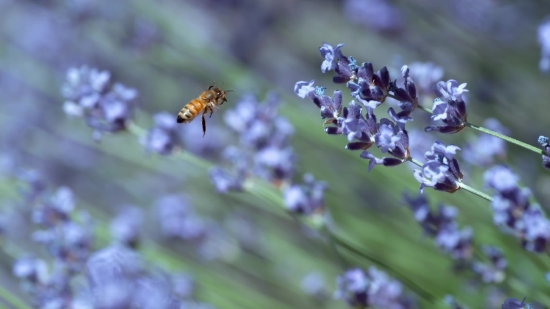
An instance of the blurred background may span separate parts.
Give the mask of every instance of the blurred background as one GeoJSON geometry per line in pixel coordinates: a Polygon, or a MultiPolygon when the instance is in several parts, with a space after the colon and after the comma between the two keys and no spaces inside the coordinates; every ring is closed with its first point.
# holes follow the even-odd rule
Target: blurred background
{"type": "MultiPolygon", "coordinates": [[[[536,146],[537,137],[548,133],[549,78],[538,68],[542,50],[537,37],[537,29],[550,12],[550,3],[542,1],[463,0],[459,1],[314,0],[191,0],[125,1],[61,0],[0,0],[0,208],[3,214],[0,265],[0,284],[6,308],[33,308],[33,298],[13,272],[15,260],[29,253],[51,262],[51,256],[30,237],[35,230],[28,198],[38,180],[52,192],[61,187],[71,188],[77,210],[87,212],[94,223],[93,252],[110,244],[112,219],[122,213],[140,233],[138,251],[149,264],[168,273],[189,276],[194,283],[192,300],[220,308],[348,308],[344,300],[333,299],[337,277],[348,267],[377,267],[403,283],[405,293],[415,296],[419,308],[443,308],[446,294],[470,308],[499,308],[506,297],[525,298],[550,308],[549,283],[544,278],[550,267],[548,255],[525,252],[515,238],[502,232],[493,224],[490,204],[464,191],[450,194],[427,189],[425,193],[434,208],[439,202],[457,207],[459,224],[473,228],[474,251],[484,244],[500,247],[508,263],[505,280],[497,284],[486,284],[456,269],[451,258],[439,250],[423,232],[402,199],[402,192],[417,193],[419,186],[407,164],[392,168],[378,166],[367,173],[368,161],[345,149],[346,137],[325,135],[317,107],[308,99],[302,100],[293,93],[294,83],[315,79],[315,85],[327,87],[327,95],[340,88],[346,106],[352,98],[344,85],[332,84],[332,72],[321,74],[320,44],[345,44],[342,52],[360,62],[373,62],[375,70],[387,65],[393,79],[399,79],[401,65],[409,64],[424,106],[432,106],[431,83],[455,78],[459,83],[468,83],[468,121],[481,125],[487,118],[495,118],[516,138],[536,146]],[[210,180],[209,168],[220,163],[224,147],[239,145],[239,136],[228,128],[226,113],[248,94],[261,103],[270,93],[279,95],[281,102],[278,112],[294,127],[291,143],[295,157],[293,179],[299,184],[305,172],[326,183],[324,203],[341,238],[363,252],[365,257],[341,248],[337,256],[324,236],[287,214],[276,197],[266,198],[246,192],[218,194],[210,180]],[[135,125],[145,130],[153,126],[153,114],[166,111],[175,117],[181,108],[214,82],[236,92],[228,93],[228,102],[207,121],[207,133],[203,139],[200,120],[177,127],[181,156],[146,153],[137,135],[125,131],[104,135],[96,142],[84,119],[64,114],[62,90],[68,69],[85,65],[110,72],[110,80],[138,90],[131,116],[135,125]],[[165,237],[158,205],[178,198],[208,232],[209,237],[165,237]]],[[[550,203],[550,175],[541,168],[540,156],[510,144],[505,155],[482,162],[458,154],[468,184],[482,190],[482,174],[492,163],[505,162],[521,177],[522,184],[530,188],[544,209],[550,203]]],[[[467,129],[455,136],[422,132],[430,117],[417,110],[407,128],[416,135],[413,152],[422,155],[436,139],[467,149],[480,133],[467,129]]],[[[376,110],[378,117],[387,117],[384,107],[376,110]]],[[[238,122],[239,113],[233,113],[232,121],[238,122]]]]}

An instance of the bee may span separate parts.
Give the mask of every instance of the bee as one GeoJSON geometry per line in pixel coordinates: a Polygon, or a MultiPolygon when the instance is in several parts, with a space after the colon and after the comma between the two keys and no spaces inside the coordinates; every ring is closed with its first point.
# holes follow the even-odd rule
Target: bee
{"type": "Polygon", "coordinates": [[[189,123],[195,118],[202,112],[202,117],[203,137],[205,136],[206,130],[205,113],[210,112],[209,119],[215,110],[219,109],[219,106],[226,102],[226,94],[229,92],[234,92],[234,90],[229,90],[225,91],[218,87],[215,87],[215,81],[208,89],[200,94],[200,96],[192,100],[183,107],[178,114],[177,119],[177,123],[189,123]]]}

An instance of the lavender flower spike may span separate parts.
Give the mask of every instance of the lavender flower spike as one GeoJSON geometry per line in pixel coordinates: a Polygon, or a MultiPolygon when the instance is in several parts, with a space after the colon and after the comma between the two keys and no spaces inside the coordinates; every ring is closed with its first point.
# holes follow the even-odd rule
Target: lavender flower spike
{"type": "Polygon", "coordinates": [[[467,84],[465,83],[459,85],[456,80],[450,80],[446,82],[440,81],[434,86],[434,92],[439,97],[434,100],[432,120],[436,121],[441,120],[445,125],[431,126],[425,128],[425,132],[437,131],[448,134],[460,132],[465,127],[467,120],[466,104],[462,96],[464,92],[469,92],[465,88],[467,84]]]}
{"type": "Polygon", "coordinates": [[[431,151],[426,152],[425,157],[427,161],[422,167],[422,170],[415,170],[414,173],[415,178],[421,183],[420,190],[422,193],[424,187],[430,187],[435,189],[435,190],[453,193],[459,189],[463,176],[457,161],[454,157],[456,150],[460,150],[459,147],[452,145],[446,146],[442,143],[436,140],[432,146],[431,151]]]}

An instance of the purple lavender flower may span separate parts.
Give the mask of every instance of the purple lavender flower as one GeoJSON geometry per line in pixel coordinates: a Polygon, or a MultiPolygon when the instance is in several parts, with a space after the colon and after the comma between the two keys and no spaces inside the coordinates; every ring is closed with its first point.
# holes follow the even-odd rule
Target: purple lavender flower
{"type": "Polygon", "coordinates": [[[446,146],[442,143],[436,140],[432,146],[432,149],[425,154],[426,163],[422,166],[422,170],[415,170],[414,173],[415,178],[421,183],[420,191],[423,192],[424,187],[430,187],[435,189],[435,190],[453,193],[459,189],[463,177],[458,162],[454,157],[457,150],[461,149],[453,145],[446,146]]]}
{"type": "Polygon", "coordinates": [[[143,220],[143,216],[141,210],[133,206],[123,208],[116,217],[112,220],[110,228],[111,228],[111,233],[114,240],[119,243],[133,248],[137,247],[140,239],[140,228],[143,220]]]}
{"type": "Polygon", "coordinates": [[[157,216],[163,236],[169,238],[181,239],[189,241],[202,239],[208,232],[209,227],[206,221],[199,217],[191,206],[183,197],[176,195],[167,195],[156,200],[153,205],[157,213],[157,216]]]}
{"type": "Polygon", "coordinates": [[[386,67],[385,67],[374,73],[373,64],[369,62],[362,64],[357,71],[357,82],[353,81],[348,81],[347,86],[351,92],[353,98],[366,107],[374,109],[385,101],[389,93],[393,86],[391,82],[389,72],[386,67]]]}
{"type": "Polygon", "coordinates": [[[462,94],[469,91],[465,88],[467,84],[465,83],[459,85],[456,80],[450,80],[446,82],[440,81],[434,86],[434,92],[439,97],[434,100],[432,120],[437,121],[441,120],[445,125],[431,126],[425,128],[425,132],[437,131],[444,133],[456,133],[460,131],[465,127],[467,120],[466,104],[462,96],[462,94]]]}
{"type": "Polygon", "coordinates": [[[518,177],[514,174],[505,166],[495,166],[484,173],[484,181],[486,186],[492,189],[496,192],[491,203],[494,213],[493,219],[495,224],[501,226],[505,226],[517,236],[522,242],[523,247],[529,251],[544,252],[547,244],[550,240],[550,222],[545,218],[536,205],[530,205],[529,198],[531,194],[529,189],[524,188],[522,189],[517,185],[518,177]]]}
{"type": "Polygon", "coordinates": [[[503,309],[522,309],[525,307],[530,307],[528,303],[527,305],[525,302],[526,297],[524,297],[522,301],[517,300],[519,299],[513,298],[506,298],[504,302],[501,307],[503,309]]]}
{"type": "Polygon", "coordinates": [[[401,117],[408,116],[419,104],[417,91],[416,86],[413,80],[410,76],[410,70],[408,66],[404,65],[401,69],[401,72],[404,79],[404,88],[396,88],[394,92],[395,98],[401,102],[399,106],[402,111],[398,115],[401,117]]]}
{"type": "Polygon", "coordinates": [[[374,267],[370,267],[367,273],[362,270],[357,268],[346,271],[344,274],[337,277],[337,290],[334,298],[346,300],[348,304],[355,307],[362,308],[368,307],[400,309],[413,308],[415,307],[408,298],[403,295],[401,283],[391,279],[383,272],[378,270],[374,267]]]}
{"type": "Polygon", "coordinates": [[[547,154],[542,156],[542,164],[544,168],[549,169],[550,169],[550,147],[549,138],[544,136],[540,136],[538,139],[538,143],[543,147],[544,151],[547,154]]]}
{"type": "Polygon", "coordinates": [[[490,264],[483,263],[475,261],[472,266],[472,270],[480,275],[483,282],[488,283],[498,283],[502,282],[505,278],[505,271],[507,267],[507,262],[502,253],[498,248],[490,246],[483,246],[482,250],[485,256],[489,258],[490,264]]]}
{"type": "Polygon", "coordinates": [[[427,200],[423,194],[412,198],[405,194],[404,199],[410,207],[414,214],[415,219],[422,227],[427,235],[434,238],[436,245],[445,252],[451,255],[452,259],[465,260],[469,260],[473,254],[472,241],[472,230],[468,227],[461,230],[458,226],[456,219],[457,211],[455,207],[439,205],[437,213],[432,211],[429,206],[427,200]]]}
{"type": "MultiPolygon", "coordinates": [[[[504,158],[506,155],[506,142],[503,140],[494,136],[486,134],[482,134],[475,139],[467,143],[463,149],[462,156],[465,161],[473,165],[480,166],[487,166],[493,163],[495,157],[500,158],[504,158]]],[[[509,130],[504,127],[494,118],[489,118],[484,122],[483,126],[493,131],[507,135],[509,130]]]]}
{"type": "Polygon", "coordinates": [[[295,93],[299,96],[303,98],[306,96],[313,100],[314,104],[320,109],[322,119],[327,119],[324,124],[332,123],[336,124],[338,118],[342,112],[342,94],[340,90],[335,90],[332,98],[324,94],[325,87],[312,87],[314,81],[312,80],[308,85],[304,84],[307,82],[297,82],[295,86],[295,93]]]}
{"type": "Polygon", "coordinates": [[[67,80],[62,89],[62,94],[65,99],[64,108],[65,113],[71,116],[85,117],[86,121],[90,127],[94,128],[94,135],[98,138],[104,132],[117,132],[126,129],[127,123],[130,119],[132,107],[131,103],[137,96],[137,90],[128,88],[119,83],[115,83],[112,87],[108,86],[110,78],[110,73],[106,71],[101,71],[85,66],[78,68],[70,68],[67,72],[67,80]]]}
{"type": "Polygon", "coordinates": [[[179,141],[177,133],[177,123],[174,119],[173,115],[167,112],[161,112],[154,115],[154,126],[148,131],[146,135],[141,138],[140,142],[147,152],[153,152],[162,155],[166,155],[171,154],[175,146],[179,144],[179,141]]]}
{"type": "Polygon", "coordinates": [[[344,14],[353,22],[361,24],[376,31],[385,32],[393,32],[401,30],[403,26],[402,14],[397,7],[392,5],[388,0],[345,0],[343,6],[344,14]]]}
{"type": "Polygon", "coordinates": [[[408,132],[405,129],[405,123],[412,118],[406,117],[399,118],[392,107],[388,111],[395,123],[383,117],[378,125],[378,132],[375,136],[375,142],[378,148],[384,153],[389,153],[392,157],[377,158],[368,151],[364,150],[361,154],[361,158],[370,159],[368,171],[372,170],[375,165],[394,166],[398,165],[406,161],[410,156],[408,132]]]}
{"type": "Polygon", "coordinates": [[[279,187],[290,182],[294,171],[295,156],[290,143],[290,137],[294,132],[294,128],[287,119],[278,115],[277,111],[280,101],[278,96],[272,93],[267,96],[264,104],[260,104],[253,95],[245,95],[233,108],[225,113],[226,124],[239,134],[240,142],[240,147],[229,146],[223,153],[224,160],[230,167],[229,171],[217,166],[210,171],[210,177],[218,192],[226,192],[230,190],[242,190],[245,177],[254,176],[266,180],[279,187]]]}
{"type": "Polygon", "coordinates": [[[287,209],[292,212],[307,215],[324,211],[323,210],[324,204],[324,191],[327,185],[323,182],[315,181],[314,177],[310,173],[303,176],[304,185],[300,185],[294,184],[284,190],[283,197],[287,209]]]}
{"type": "Polygon", "coordinates": [[[539,43],[541,46],[541,57],[539,63],[539,70],[544,73],[548,73],[550,70],[550,18],[547,17],[538,27],[537,35],[539,43]]]}
{"type": "Polygon", "coordinates": [[[355,75],[357,71],[357,66],[355,60],[351,57],[346,57],[342,54],[341,49],[345,44],[339,44],[335,47],[325,42],[324,42],[319,49],[321,56],[325,59],[321,65],[321,69],[324,74],[328,70],[334,70],[337,75],[333,77],[333,83],[345,83],[355,78],[355,75]]]}

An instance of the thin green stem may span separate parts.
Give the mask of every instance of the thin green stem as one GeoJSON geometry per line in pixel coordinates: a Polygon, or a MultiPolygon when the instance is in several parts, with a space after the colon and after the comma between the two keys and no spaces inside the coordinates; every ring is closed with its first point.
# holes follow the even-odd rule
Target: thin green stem
{"type": "Polygon", "coordinates": [[[461,182],[460,184],[460,188],[473,194],[486,200],[490,202],[492,201],[492,197],[486,194],[461,182]]]}
{"type": "Polygon", "coordinates": [[[484,133],[497,137],[509,142],[517,145],[526,149],[542,155],[546,155],[544,151],[544,150],[513,138],[494,131],[488,129],[483,127],[466,122],[465,124],[466,126],[484,133]]]}

